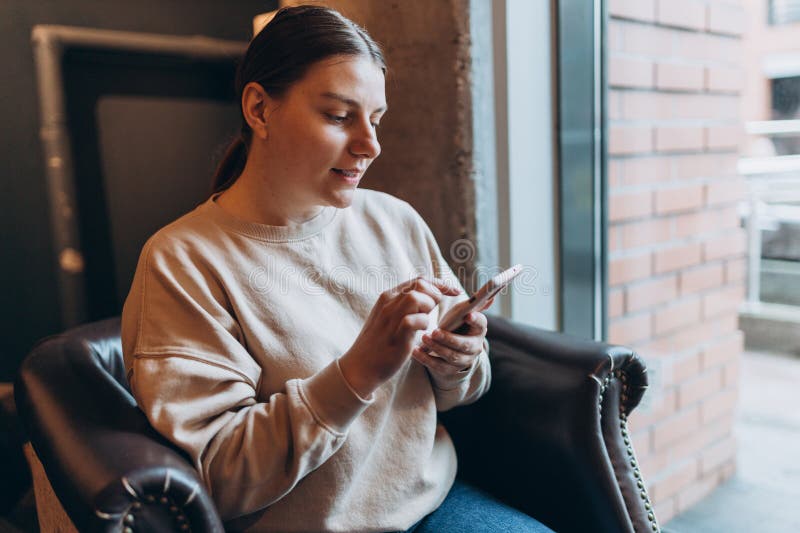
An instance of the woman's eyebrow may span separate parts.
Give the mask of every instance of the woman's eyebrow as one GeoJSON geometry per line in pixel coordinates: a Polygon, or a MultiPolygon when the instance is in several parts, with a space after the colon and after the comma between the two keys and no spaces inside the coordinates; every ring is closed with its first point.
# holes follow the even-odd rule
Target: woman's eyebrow
{"type": "MultiPolygon", "coordinates": [[[[332,92],[324,92],[321,96],[326,98],[333,99],[343,102],[349,106],[357,108],[360,107],[358,102],[352,99],[340,94],[332,92]]],[[[387,110],[387,106],[383,106],[373,111],[373,113],[382,113],[387,110]]]]}

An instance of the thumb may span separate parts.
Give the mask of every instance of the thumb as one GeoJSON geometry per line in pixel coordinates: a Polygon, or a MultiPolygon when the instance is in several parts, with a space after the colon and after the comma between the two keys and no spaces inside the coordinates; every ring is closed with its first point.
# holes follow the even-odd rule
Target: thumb
{"type": "Polygon", "coordinates": [[[493,303],[495,299],[494,295],[493,297],[488,300],[479,310],[480,311],[482,311],[488,309],[493,303]]]}

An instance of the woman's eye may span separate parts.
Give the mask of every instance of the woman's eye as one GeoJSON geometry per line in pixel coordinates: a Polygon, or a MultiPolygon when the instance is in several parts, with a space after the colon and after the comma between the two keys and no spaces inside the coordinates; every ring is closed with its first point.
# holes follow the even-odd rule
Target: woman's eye
{"type": "Polygon", "coordinates": [[[337,123],[342,123],[346,121],[348,117],[345,115],[327,114],[327,116],[332,122],[337,123]]]}

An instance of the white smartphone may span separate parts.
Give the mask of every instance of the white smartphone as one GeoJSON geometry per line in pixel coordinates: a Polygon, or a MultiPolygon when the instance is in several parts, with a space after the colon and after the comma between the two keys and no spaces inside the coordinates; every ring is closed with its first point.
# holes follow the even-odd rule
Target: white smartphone
{"type": "Polygon", "coordinates": [[[453,306],[440,320],[438,326],[441,329],[448,331],[454,331],[463,325],[465,317],[471,312],[479,309],[517,276],[521,273],[523,268],[521,264],[518,264],[493,277],[468,299],[453,306]]]}

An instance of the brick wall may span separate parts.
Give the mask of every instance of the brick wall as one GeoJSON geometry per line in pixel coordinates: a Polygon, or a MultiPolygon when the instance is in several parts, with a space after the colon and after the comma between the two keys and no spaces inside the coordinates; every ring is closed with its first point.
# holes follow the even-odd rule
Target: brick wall
{"type": "Polygon", "coordinates": [[[609,106],[610,110],[609,171],[609,341],[633,346],[652,368],[650,396],[630,420],[635,448],[661,523],[692,506],[734,473],[736,444],[732,429],[738,390],[738,371],[743,337],[738,328],[737,306],[744,296],[746,239],[737,215],[737,202],[745,193],[742,179],[736,174],[736,162],[743,129],[739,118],[740,92],[743,84],[741,38],[745,23],[739,0],[609,0],[609,106]]]}

